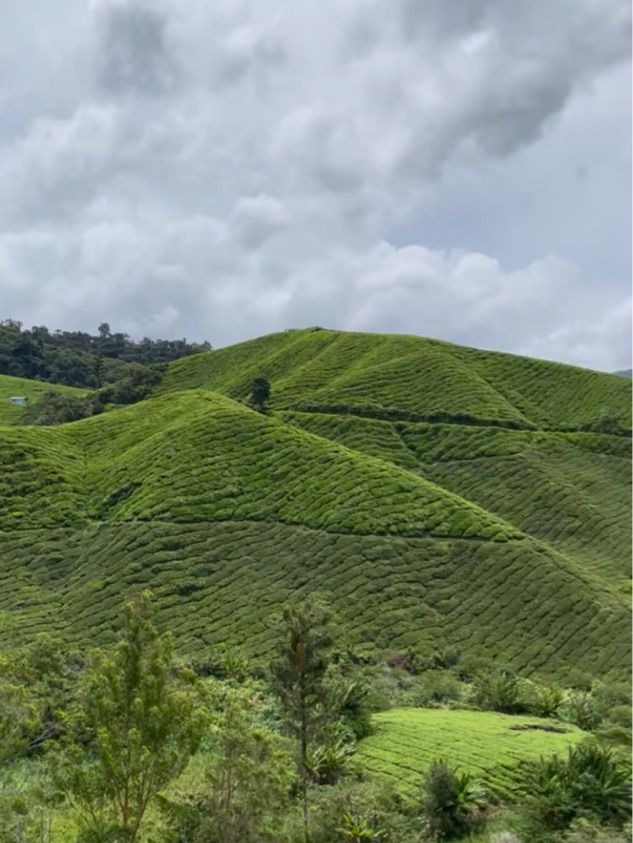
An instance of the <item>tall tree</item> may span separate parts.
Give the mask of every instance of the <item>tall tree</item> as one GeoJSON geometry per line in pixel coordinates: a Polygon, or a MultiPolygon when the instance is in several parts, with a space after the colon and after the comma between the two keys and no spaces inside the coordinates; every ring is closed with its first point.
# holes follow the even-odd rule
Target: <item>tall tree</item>
{"type": "Polygon", "coordinates": [[[296,738],[298,745],[298,763],[301,788],[304,834],[305,842],[309,841],[308,785],[309,781],[309,753],[320,731],[330,717],[328,702],[329,688],[327,681],[328,653],[332,643],[328,611],[316,600],[308,600],[299,604],[288,606],[283,610],[277,647],[277,656],[272,664],[272,687],[277,698],[289,732],[296,738]]]}
{"type": "Polygon", "coordinates": [[[179,687],[174,677],[170,641],[159,635],[151,620],[150,596],[146,594],[126,606],[122,639],[112,655],[101,657],[89,675],[82,708],[83,720],[94,737],[87,756],[80,765],[77,751],[59,777],[59,784],[78,813],[85,829],[94,839],[122,841],[134,843],[139,839],[147,808],[158,793],[183,770],[199,743],[203,724],[194,707],[194,698],[190,688],[179,687]]]}

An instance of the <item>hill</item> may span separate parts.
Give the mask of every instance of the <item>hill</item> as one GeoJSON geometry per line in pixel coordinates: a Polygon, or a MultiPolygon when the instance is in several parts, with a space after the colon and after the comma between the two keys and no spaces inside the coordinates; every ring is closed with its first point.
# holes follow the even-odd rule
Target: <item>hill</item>
{"type": "Polygon", "coordinates": [[[171,630],[181,651],[198,653],[226,639],[258,655],[267,651],[271,615],[288,596],[320,590],[330,596],[353,643],[371,650],[415,649],[427,652],[445,645],[503,660],[523,671],[563,675],[579,668],[600,675],[625,671],[630,649],[628,622],[630,439],[630,382],[615,376],[410,337],[377,336],[314,330],[280,334],[173,362],[152,399],[57,428],[4,428],[0,433],[0,619],[4,644],[52,629],[75,641],[105,641],[111,639],[116,610],[124,594],[149,585],[157,595],[159,623],[171,630]],[[265,374],[272,383],[271,411],[264,416],[241,404],[255,375],[265,374]],[[580,431],[604,418],[606,408],[614,433],[580,431]]]}
{"type": "Polygon", "coordinates": [[[275,334],[213,352],[183,359],[171,365],[162,385],[162,392],[201,387],[244,399],[254,376],[264,374],[273,385],[272,408],[315,412],[344,413],[382,419],[479,424],[525,429],[573,429],[597,421],[605,411],[624,429],[631,430],[630,385],[616,376],[570,366],[506,354],[486,352],[434,340],[406,336],[348,333],[314,329],[275,334]]]}
{"type": "Polygon", "coordinates": [[[25,406],[11,405],[9,398],[16,396],[25,396],[31,404],[38,400],[44,392],[53,391],[71,395],[84,395],[86,390],[24,378],[13,377],[5,375],[0,375],[0,425],[10,425],[17,424],[26,410],[25,406]]]}

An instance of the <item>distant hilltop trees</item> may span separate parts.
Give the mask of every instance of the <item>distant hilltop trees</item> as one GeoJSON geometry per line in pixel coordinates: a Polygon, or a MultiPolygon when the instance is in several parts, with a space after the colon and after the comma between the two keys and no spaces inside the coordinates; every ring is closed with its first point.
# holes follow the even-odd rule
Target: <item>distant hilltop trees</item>
{"type": "Polygon", "coordinates": [[[45,326],[35,326],[26,330],[20,321],[8,319],[0,322],[0,374],[27,378],[78,387],[97,388],[119,381],[127,374],[130,367],[139,364],[146,366],[163,363],[211,349],[209,342],[189,343],[185,339],[169,340],[144,338],[137,342],[124,333],[112,332],[107,321],[100,324],[95,335],[79,331],[50,330],[45,326]]]}

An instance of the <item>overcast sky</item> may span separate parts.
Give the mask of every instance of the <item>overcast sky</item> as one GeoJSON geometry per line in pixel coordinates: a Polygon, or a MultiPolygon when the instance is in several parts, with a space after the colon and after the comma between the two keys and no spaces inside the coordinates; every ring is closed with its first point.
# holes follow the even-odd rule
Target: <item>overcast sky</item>
{"type": "Polygon", "coordinates": [[[610,370],[630,366],[630,131],[630,0],[115,0],[0,0],[0,316],[53,327],[94,330],[101,320],[130,334],[208,340],[216,347],[279,329],[316,325],[345,329],[412,333],[610,370]]]}

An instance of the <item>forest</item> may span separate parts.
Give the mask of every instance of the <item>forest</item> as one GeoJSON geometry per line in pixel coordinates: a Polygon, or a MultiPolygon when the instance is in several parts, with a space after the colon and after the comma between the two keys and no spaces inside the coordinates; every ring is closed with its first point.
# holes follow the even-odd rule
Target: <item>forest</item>
{"type": "Polygon", "coordinates": [[[185,340],[168,340],[144,338],[137,342],[124,333],[112,332],[107,322],[100,323],[96,336],[80,331],[51,330],[45,326],[37,326],[27,329],[17,320],[7,319],[0,322],[0,374],[76,387],[97,388],[121,379],[128,371],[130,364],[152,365],[164,363],[211,349],[209,342],[189,343],[185,340]]]}

